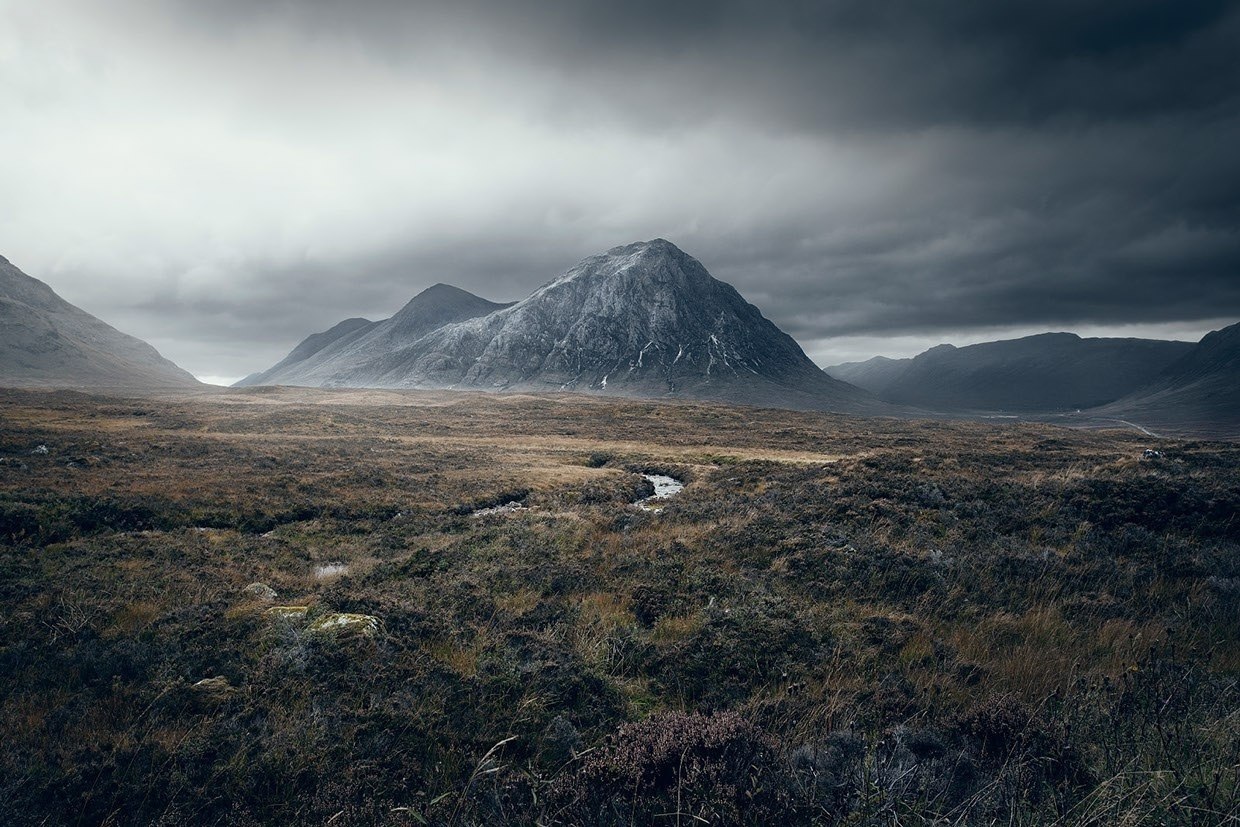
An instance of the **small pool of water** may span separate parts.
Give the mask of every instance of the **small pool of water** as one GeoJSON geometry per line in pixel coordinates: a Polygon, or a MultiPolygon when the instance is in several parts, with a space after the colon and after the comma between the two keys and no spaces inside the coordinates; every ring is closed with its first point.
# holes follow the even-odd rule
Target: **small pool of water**
{"type": "Polygon", "coordinates": [[[653,484],[655,491],[653,495],[638,500],[634,504],[645,510],[662,511],[661,507],[656,504],[660,501],[665,500],[679,493],[684,487],[684,482],[670,476],[658,474],[642,474],[642,476],[653,484]]]}

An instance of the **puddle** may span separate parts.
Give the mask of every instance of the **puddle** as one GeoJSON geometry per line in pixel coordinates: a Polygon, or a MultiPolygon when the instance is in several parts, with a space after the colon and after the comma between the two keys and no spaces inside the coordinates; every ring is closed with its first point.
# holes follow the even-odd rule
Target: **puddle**
{"type": "Polygon", "coordinates": [[[656,504],[662,501],[668,499],[683,490],[685,483],[667,475],[653,474],[641,474],[654,485],[655,493],[651,496],[639,500],[633,503],[644,510],[656,512],[662,511],[662,507],[656,504]]]}
{"type": "Polygon", "coordinates": [[[320,580],[347,574],[349,570],[348,565],[342,562],[334,561],[316,566],[314,570],[314,577],[320,580]]]}

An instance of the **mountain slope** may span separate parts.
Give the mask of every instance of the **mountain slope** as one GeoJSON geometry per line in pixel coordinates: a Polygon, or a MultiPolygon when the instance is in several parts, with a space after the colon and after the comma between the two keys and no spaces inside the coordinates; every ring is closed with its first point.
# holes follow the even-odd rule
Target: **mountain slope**
{"type": "Polygon", "coordinates": [[[450,285],[436,284],[418,294],[391,318],[376,323],[362,319],[348,319],[323,332],[311,335],[296,347],[278,364],[267,370],[247,377],[235,385],[240,386],[271,384],[316,386],[329,384],[332,377],[360,369],[363,365],[395,358],[410,344],[443,325],[485,315],[510,305],[492,302],[450,285]]]}
{"type": "Polygon", "coordinates": [[[1046,412],[1081,409],[1105,404],[1132,392],[1156,378],[1162,370],[1194,348],[1191,343],[1141,339],[1099,338],[1083,339],[1071,333],[1048,333],[1016,339],[984,343],[960,348],[938,345],[910,360],[887,360],[836,366],[826,370],[875,392],[886,401],[942,411],[989,411],[1046,412]]]}
{"type": "Polygon", "coordinates": [[[1160,432],[1234,438],[1240,437],[1240,323],[1208,334],[1186,354],[1169,366],[1147,385],[1123,398],[1088,413],[1132,421],[1160,432]]]}
{"type": "Polygon", "coordinates": [[[666,396],[713,399],[761,405],[842,410],[885,410],[869,393],[828,377],[808,359],[794,340],[761,315],[730,286],[711,277],[700,263],[663,239],[617,247],[587,259],[516,304],[463,321],[441,325],[415,338],[417,330],[385,340],[382,348],[325,349],[313,358],[314,372],[300,371],[297,384],[349,387],[420,388],[474,388],[499,391],[566,390],[629,396],[666,396]]]}
{"type": "Polygon", "coordinates": [[[326,331],[310,335],[295,347],[285,358],[269,369],[252,374],[235,383],[235,387],[274,384],[273,379],[280,376],[293,366],[303,362],[338,341],[350,339],[374,327],[378,323],[362,318],[350,318],[338,323],[326,331]]]}
{"type": "Polygon", "coordinates": [[[337,342],[374,327],[376,323],[363,318],[353,318],[344,320],[326,331],[309,336],[295,347],[285,359],[275,367],[296,363],[309,358],[323,349],[337,342]]]}
{"type": "Polygon", "coordinates": [[[62,299],[46,284],[23,273],[6,259],[0,256],[0,386],[134,390],[186,388],[200,386],[194,377],[163,357],[149,344],[120,332],[93,316],[62,299]]]}

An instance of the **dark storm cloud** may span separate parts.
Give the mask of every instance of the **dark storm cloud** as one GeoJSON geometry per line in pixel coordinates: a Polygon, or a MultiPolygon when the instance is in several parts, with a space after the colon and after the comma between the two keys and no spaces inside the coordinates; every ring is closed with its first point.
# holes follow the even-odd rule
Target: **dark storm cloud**
{"type": "MultiPolygon", "coordinates": [[[[1162,320],[1240,311],[1240,161],[1240,76],[1234,45],[1240,41],[1240,15],[1233,4],[1212,0],[1180,2],[934,2],[665,2],[500,4],[302,3],[279,7],[288,20],[319,36],[342,33],[398,52],[407,39],[472,33],[507,57],[533,66],[577,91],[562,106],[659,129],[653,121],[742,117],[770,131],[794,130],[888,141],[890,154],[917,152],[919,139],[948,145],[921,182],[927,190],[882,206],[899,223],[884,235],[814,244],[814,224],[760,228],[761,234],[733,246],[703,230],[703,256],[744,285],[743,263],[770,271],[782,288],[769,305],[782,319],[797,319],[791,308],[830,305],[794,327],[800,335],[1004,322],[1162,320]],[[986,236],[958,249],[933,253],[933,243],[982,222],[986,236]],[[961,130],[958,151],[929,131],[961,130]],[[836,320],[824,331],[814,317],[836,320]]],[[[238,23],[250,18],[249,4],[197,6],[238,23]]]]}
{"type": "MultiPolygon", "coordinates": [[[[305,334],[349,315],[387,316],[426,285],[445,280],[496,300],[516,299],[589,253],[638,238],[671,237],[801,341],[981,329],[1182,322],[1240,316],[1240,143],[1240,8],[1226,2],[1126,0],[835,2],[434,2],[294,0],[273,4],[182,1],[121,6],[107,23],[114,55],[134,53],[141,80],[169,71],[168,100],[139,101],[114,127],[129,141],[162,103],[186,110],[169,128],[174,139],[203,132],[201,156],[228,145],[217,176],[232,185],[215,194],[237,217],[189,244],[203,262],[166,252],[146,257],[151,288],[116,311],[131,328],[171,342],[180,334],[204,352],[232,347],[222,373],[261,369],[305,334]]],[[[30,254],[73,283],[125,278],[133,256],[43,254],[32,242],[30,254]]],[[[191,180],[208,194],[186,209],[186,227],[216,205],[205,203],[214,183],[209,174],[191,180]]],[[[187,151],[175,169],[201,161],[187,151]]]]}
{"type": "Polygon", "coordinates": [[[1240,33],[1240,17],[1226,0],[1057,0],[999,3],[988,0],[911,0],[882,3],[865,0],[773,2],[742,0],[499,3],[470,0],[431,2],[305,0],[258,9],[251,3],[232,0],[208,4],[188,3],[186,13],[229,32],[263,21],[294,27],[307,37],[346,40],[385,52],[389,60],[416,59],[418,50],[486,47],[505,61],[538,68],[563,79],[580,94],[568,95],[567,108],[594,108],[641,120],[729,111],[777,118],[776,127],[843,129],[913,127],[958,123],[1034,123],[1062,119],[1132,118],[1204,109],[1234,100],[1237,75],[1234,44],[1240,33]],[[605,100],[592,100],[591,89],[608,93],[605,100]]]}
{"type": "MultiPolygon", "coordinates": [[[[1182,122],[1097,126],[1071,133],[1025,132],[959,140],[959,150],[968,153],[966,169],[941,154],[924,188],[909,193],[903,210],[888,211],[885,229],[853,236],[827,234],[795,264],[789,261],[767,274],[772,310],[796,318],[788,327],[799,336],[815,337],[827,332],[922,331],[1003,323],[1056,325],[1166,321],[1240,315],[1240,201],[1227,182],[1240,180],[1240,163],[1228,145],[1240,135],[1240,122],[1185,127],[1182,122]],[[781,300],[817,274],[833,300],[816,304],[781,300]],[[818,270],[820,261],[832,262],[828,271],[818,270]]],[[[760,252],[750,266],[763,266],[760,252]]]]}

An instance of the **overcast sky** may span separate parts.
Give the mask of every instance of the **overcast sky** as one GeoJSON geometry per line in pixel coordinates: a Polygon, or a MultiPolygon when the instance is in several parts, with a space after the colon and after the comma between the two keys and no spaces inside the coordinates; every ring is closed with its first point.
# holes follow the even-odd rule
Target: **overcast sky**
{"type": "Polygon", "coordinates": [[[963,0],[743,2],[479,2],[175,0],[0,0],[0,253],[74,303],[154,345],[198,376],[234,378],[269,366],[306,335],[348,316],[386,317],[424,287],[443,280],[497,301],[518,299],[587,255],[634,240],[665,236],[699,259],[796,338],[819,364],[1049,330],[1191,338],[1240,318],[1240,3],[1126,0],[963,0]]]}

